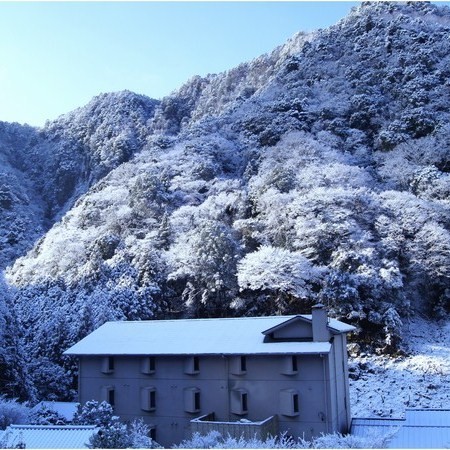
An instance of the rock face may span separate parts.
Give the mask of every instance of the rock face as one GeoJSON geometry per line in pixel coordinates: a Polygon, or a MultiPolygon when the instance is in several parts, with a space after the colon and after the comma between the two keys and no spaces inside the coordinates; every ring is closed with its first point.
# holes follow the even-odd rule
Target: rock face
{"type": "Polygon", "coordinates": [[[29,376],[41,395],[66,396],[71,382],[70,363],[61,358],[62,351],[107,320],[243,315],[291,314],[307,312],[313,303],[323,302],[335,316],[358,325],[360,345],[371,342],[387,351],[394,351],[401,339],[401,317],[419,311],[440,317],[448,313],[450,292],[450,200],[450,89],[450,13],[448,8],[422,3],[371,3],[361,5],[335,26],[307,35],[299,33],[283,46],[223,74],[193,78],[172,95],[158,101],[128,92],[101,95],[86,106],[66,115],[38,130],[14,124],[0,124],[0,230],[1,260],[11,287],[15,313],[24,329],[21,344],[33,365],[29,376]],[[58,388],[44,381],[51,370],[59,375],[58,388]],[[54,365],[42,374],[42,359],[54,365]]]}

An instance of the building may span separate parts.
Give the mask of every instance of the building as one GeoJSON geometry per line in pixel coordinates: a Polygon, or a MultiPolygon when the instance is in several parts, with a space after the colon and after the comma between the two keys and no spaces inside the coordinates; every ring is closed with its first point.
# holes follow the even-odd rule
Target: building
{"type": "Polygon", "coordinates": [[[429,449],[436,448],[450,448],[450,410],[428,409],[407,409],[403,419],[383,418],[353,418],[351,428],[351,434],[360,437],[374,439],[378,439],[383,435],[385,441],[384,448],[425,448],[429,449]]]}
{"type": "Polygon", "coordinates": [[[328,317],[323,305],[316,305],[310,315],[282,316],[247,318],[144,321],[136,322],[108,322],[66,351],[66,355],[79,356],[79,401],[83,404],[90,399],[105,400],[114,406],[115,412],[123,421],[141,417],[152,427],[154,440],[167,446],[189,437],[192,429],[191,420],[202,417],[210,424],[216,422],[234,424],[267,423],[266,419],[274,417],[270,430],[307,438],[324,433],[349,431],[351,417],[349,399],[346,336],[354,327],[328,317]]]}
{"type": "Polygon", "coordinates": [[[63,449],[68,448],[72,449],[79,448],[89,448],[88,446],[90,437],[99,432],[99,429],[94,426],[78,426],[68,425],[60,426],[38,425],[10,425],[4,431],[0,431],[0,448],[10,448],[63,449]]]}

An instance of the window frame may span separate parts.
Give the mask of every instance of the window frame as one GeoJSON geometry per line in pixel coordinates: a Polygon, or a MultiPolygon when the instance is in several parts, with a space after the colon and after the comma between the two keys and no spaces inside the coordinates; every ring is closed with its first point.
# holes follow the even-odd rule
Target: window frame
{"type": "Polygon", "coordinates": [[[230,399],[230,412],[237,415],[244,415],[248,414],[249,407],[249,400],[248,391],[244,389],[234,389],[229,393],[231,394],[230,399]]]}
{"type": "Polygon", "coordinates": [[[198,355],[194,355],[187,357],[185,360],[184,369],[184,373],[190,375],[195,375],[199,373],[200,371],[200,359],[198,355]]]}
{"type": "Polygon", "coordinates": [[[291,417],[295,417],[300,415],[300,396],[298,390],[294,389],[285,389],[280,391],[280,405],[279,403],[280,410],[280,414],[286,416],[291,417]]]}
{"type": "Polygon", "coordinates": [[[102,386],[101,389],[101,395],[102,399],[108,403],[114,408],[116,404],[115,387],[111,385],[107,385],[109,386],[102,386]]]}
{"type": "Polygon", "coordinates": [[[141,399],[140,406],[143,411],[151,412],[156,410],[156,388],[153,386],[149,386],[141,388],[141,399]]]}
{"type": "Polygon", "coordinates": [[[230,359],[230,373],[234,375],[245,375],[247,372],[247,359],[246,355],[235,355],[237,356],[232,356],[230,359]]]}
{"type": "Polygon", "coordinates": [[[156,371],[156,357],[151,355],[142,358],[141,363],[141,373],[149,375],[154,374],[156,371]]]}
{"type": "Polygon", "coordinates": [[[110,374],[114,373],[115,369],[115,360],[114,356],[110,355],[107,355],[102,358],[101,367],[101,372],[105,374],[110,374]]]}
{"type": "Polygon", "coordinates": [[[184,402],[184,411],[190,413],[199,413],[201,410],[201,392],[199,388],[195,387],[188,387],[183,390],[184,402]]]}
{"type": "Polygon", "coordinates": [[[299,371],[298,356],[297,354],[290,354],[292,355],[287,355],[283,357],[282,362],[281,361],[282,365],[281,373],[284,375],[292,376],[293,375],[297,375],[299,371]]]}

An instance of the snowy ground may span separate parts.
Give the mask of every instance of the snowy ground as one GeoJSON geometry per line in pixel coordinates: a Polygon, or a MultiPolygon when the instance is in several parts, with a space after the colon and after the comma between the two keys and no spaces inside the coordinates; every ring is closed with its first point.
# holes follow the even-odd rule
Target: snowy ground
{"type": "Polygon", "coordinates": [[[450,405],[450,321],[442,324],[431,323],[421,318],[415,318],[405,324],[404,343],[409,356],[393,357],[363,354],[349,359],[351,377],[358,379],[350,379],[350,393],[353,417],[383,417],[404,418],[405,408],[433,408],[448,409],[450,405]]]}

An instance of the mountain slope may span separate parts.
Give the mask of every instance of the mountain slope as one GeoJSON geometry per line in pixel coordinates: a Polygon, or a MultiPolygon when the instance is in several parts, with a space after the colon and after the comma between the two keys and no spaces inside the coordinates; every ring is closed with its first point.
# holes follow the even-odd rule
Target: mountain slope
{"type": "MultiPolygon", "coordinates": [[[[16,308],[25,330],[24,345],[34,362],[50,357],[62,387],[70,385],[70,379],[57,368],[68,363],[61,358],[61,351],[106,320],[191,316],[250,315],[305,312],[317,300],[326,303],[333,314],[358,326],[358,342],[368,343],[382,352],[396,351],[402,336],[401,319],[418,311],[439,317],[448,314],[450,290],[450,177],[449,88],[450,70],[449,9],[427,4],[367,3],[358,8],[335,26],[306,36],[300,34],[276,51],[224,74],[194,79],[159,104],[149,100],[130,104],[128,119],[136,108],[139,112],[132,133],[140,143],[124,157],[116,155],[114,143],[124,126],[122,122],[101,148],[93,146],[81,189],[72,188],[62,197],[75,203],[32,250],[8,269],[8,282],[17,288],[16,308]]],[[[70,134],[79,145],[86,145],[84,130],[71,115],[48,127],[48,133],[70,134]]],[[[97,114],[94,107],[75,114],[83,125],[97,114]]],[[[118,99],[103,107],[109,116],[118,99]]],[[[90,137],[102,127],[94,119],[90,137]]],[[[78,171],[82,160],[74,159],[78,171]]]]}

